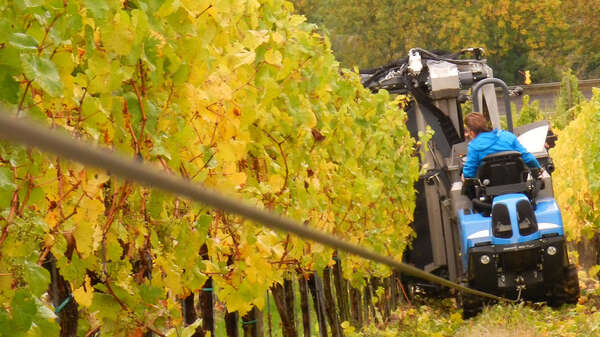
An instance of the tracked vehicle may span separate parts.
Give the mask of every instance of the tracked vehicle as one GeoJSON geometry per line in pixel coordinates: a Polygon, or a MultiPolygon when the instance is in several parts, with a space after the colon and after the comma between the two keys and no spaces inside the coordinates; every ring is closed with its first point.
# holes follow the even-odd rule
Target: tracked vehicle
{"type": "MultiPolygon", "coordinates": [[[[566,303],[575,303],[580,295],[576,267],[569,262],[560,210],[553,196],[552,181],[553,163],[546,149],[549,126],[549,122],[543,121],[513,128],[511,108],[509,98],[516,90],[511,91],[502,80],[493,77],[493,72],[483,57],[483,50],[476,48],[467,49],[455,54],[439,54],[416,48],[410,51],[407,58],[379,68],[361,71],[363,85],[373,91],[385,89],[393,93],[410,95],[413,99],[407,110],[408,118],[407,125],[414,138],[432,128],[435,132],[421,161],[425,172],[416,183],[417,199],[413,227],[417,235],[405,257],[405,262],[468,287],[511,299],[545,301],[554,306],[566,303]],[[494,129],[502,129],[496,89],[496,85],[502,90],[507,129],[515,134],[523,146],[538,159],[543,168],[542,172],[533,172],[523,163],[520,153],[511,151],[496,153],[484,158],[475,178],[463,181],[461,175],[468,144],[464,136],[462,104],[471,98],[473,110],[483,114],[494,129]]],[[[482,298],[457,293],[457,298],[465,317],[476,315],[485,303],[482,298]]],[[[415,279],[404,279],[410,292],[450,295],[443,289],[415,279]]]]}

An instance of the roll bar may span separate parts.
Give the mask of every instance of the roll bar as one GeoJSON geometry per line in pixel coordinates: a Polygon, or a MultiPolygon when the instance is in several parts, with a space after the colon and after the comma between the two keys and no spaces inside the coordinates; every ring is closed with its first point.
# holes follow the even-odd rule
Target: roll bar
{"type": "Polygon", "coordinates": [[[500,79],[496,78],[488,78],[480,81],[475,84],[472,88],[472,93],[473,111],[480,112],[479,109],[480,108],[478,96],[479,91],[484,85],[492,83],[499,85],[503,89],[505,105],[505,109],[507,118],[507,127],[510,132],[513,132],[513,124],[511,107],[510,103],[509,92],[508,87],[505,82],[500,79]]]}

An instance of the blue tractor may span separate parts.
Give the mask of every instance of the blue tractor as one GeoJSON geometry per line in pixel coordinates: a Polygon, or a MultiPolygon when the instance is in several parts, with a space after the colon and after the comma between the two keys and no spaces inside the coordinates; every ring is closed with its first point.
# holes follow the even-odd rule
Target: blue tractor
{"type": "MultiPolygon", "coordinates": [[[[569,303],[576,303],[579,296],[579,288],[577,271],[574,265],[569,263],[560,209],[553,197],[551,177],[549,173],[545,173],[537,180],[521,159],[520,152],[506,151],[487,156],[478,171],[478,176],[469,188],[461,188],[461,193],[455,196],[461,207],[457,207],[457,223],[459,232],[462,282],[470,287],[511,299],[525,299],[535,301],[546,301],[553,306],[569,303]]],[[[474,316],[481,308],[483,301],[479,298],[461,296],[463,312],[466,317],[474,316]]],[[[548,124],[538,123],[529,132],[544,135],[548,128],[548,124]]],[[[550,160],[546,154],[537,158],[542,162],[550,160]]],[[[527,131],[520,138],[528,137],[527,131]]],[[[546,165],[550,172],[553,166],[546,165]]]]}
{"type": "MultiPolygon", "coordinates": [[[[424,173],[416,184],[417,202],[412,226],[417,235],[405,257],[405,262],[465,286],[510,299],[544,301],[553,306],[577,302],[579,295],[579,285],[576,267],[569,262],[560,210],[553,196],[552,181],[553,163],[547,152],[547,145],[553,143],[548,121],[543,121],[513,128],[509,96],[518,94],[520,87],[510,90],[503,81],[495,78],[480,49],[470,48],[455,54],[435,53],[415,48],[410,51],[408,57],[382,67],[361,72],[363,85],[372,90],[386,89],[393,93],[410,95],[413,99],[407,110],[408,117],[407,126],[415,138],[433,128],[434,134],[421,161],[424,173]],[[461,177],[463,163],[466,158],[468,142],[464,138],[461,104],[472,99],[473,111],[482,112],[494,129],[501,128],[501,112],[505,114],[507,129],[515,134],[523,146],[536,157],[544,169],[541,174],[532,171],[522,161],[520,153],[511,151],[496,153],[484,158],[475,178],[464,181],[461,177]],[[498,104],[498,95],[504,96],[504,106],[498,104]]],[[[458,306],[462,307],[464,317],[471,317],[477,314],[486,303],[483,298],[456,292],[458,306]]],[[[410,293],[448,294],[447,290],[417,279],[404,279],[410,293]]]]}

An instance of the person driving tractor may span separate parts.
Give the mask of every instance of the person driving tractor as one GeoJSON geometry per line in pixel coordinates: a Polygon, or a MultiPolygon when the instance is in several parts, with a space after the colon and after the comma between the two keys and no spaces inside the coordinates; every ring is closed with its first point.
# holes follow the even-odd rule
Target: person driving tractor
{"type": "Polygon", "coordinates": [[[499,129],[491,130],[488,126],[485,118],[481,113],[474,112],[469,114],[465,118],[465,136],[472,139],[468,146],[467,158],[463,168],[463,174],[464,178],[475,178],[479,167],[483,159],[488,155],[504,151],[518,151],[526,165],[532,169],[532,175],[538,177],[541,167],[537,159],[522,146],[514,134],[508,131],[499,129]]]}

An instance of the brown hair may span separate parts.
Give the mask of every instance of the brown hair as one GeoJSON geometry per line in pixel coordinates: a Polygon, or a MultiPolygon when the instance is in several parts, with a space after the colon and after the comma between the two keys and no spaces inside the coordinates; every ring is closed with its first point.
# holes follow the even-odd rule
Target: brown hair
{"type": "Polygon", "coordinates": [[[465,124],[468,129],[478,134],[482,132],[486,132],[491,130],[488,126],[487,120],[485,118],[482,114],[475,112],[473,112],[468,114],[465,118],[465,124]]]}

